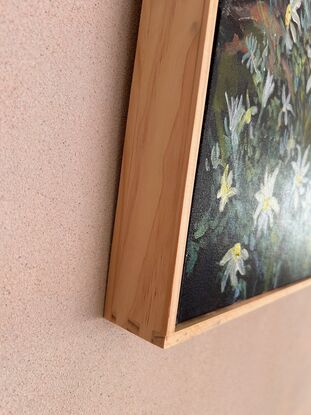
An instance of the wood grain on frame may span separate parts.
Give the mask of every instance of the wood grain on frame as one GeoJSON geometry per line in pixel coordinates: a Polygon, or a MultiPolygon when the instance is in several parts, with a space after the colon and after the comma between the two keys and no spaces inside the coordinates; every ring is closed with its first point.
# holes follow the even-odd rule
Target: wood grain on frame
{"type": "Polygon", "coordinates": [[[194,180],[202,123],[218,2],[217,0],[144,0],[142,9],[126,134],[108,282],[105,311],[105,317],[132,332],[160,346],[164,346],[166,337],[175,332],[177,309],[194,180]]]}

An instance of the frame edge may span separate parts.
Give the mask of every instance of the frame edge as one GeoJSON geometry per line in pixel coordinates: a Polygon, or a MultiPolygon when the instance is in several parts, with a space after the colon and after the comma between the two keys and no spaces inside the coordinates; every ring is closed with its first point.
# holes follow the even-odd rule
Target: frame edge
{"type": "MultiPolygon", "coordinates": [[[[211,5],[219,4],[217,0],[193,0],[187,3],[176,0],[144,0],[143,2],[134,69],[117,207],[108,277],[104,318],[163,348],[167,335],[175,330],[177,309],[176,302],[181,276],[176,267],[177,256],[181,253],[180,230],[185,212],[184,200],[190,168],[195,169],[191,154],[195,134],[198,149],[203,118],[207,81],[207,75],[202,73],[204,53],[206,46],[208,16],[211,5]],[[202,100],[203,95],[204,103],[198,106],[198,100],[202,100]]],[[[211,39],[210,48],[214,45],[211,39]]]]}

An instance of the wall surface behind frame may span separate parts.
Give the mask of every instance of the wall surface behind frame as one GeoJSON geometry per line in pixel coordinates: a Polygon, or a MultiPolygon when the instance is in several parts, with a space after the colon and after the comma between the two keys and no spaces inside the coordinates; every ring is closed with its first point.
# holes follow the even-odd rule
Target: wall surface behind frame
{"type": "Polygon", "coordinates": [[[0,415],[46,414],[223,415],[309,415],[311,411],[311,311],[310,290],[295,295],[212,331],[170,350],[163,351],[146,343],[103,320],[102,315],[106,273],[126,114],[140,4],[134,0],[0,0],[0,85],[1,93],[0,130],[0,323],[0,415]]]}

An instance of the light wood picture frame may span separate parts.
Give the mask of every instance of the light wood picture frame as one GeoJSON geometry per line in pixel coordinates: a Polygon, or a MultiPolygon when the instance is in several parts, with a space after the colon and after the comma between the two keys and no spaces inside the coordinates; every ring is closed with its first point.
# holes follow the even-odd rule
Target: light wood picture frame
{"type": "Polygon", "coordinates": [[[218,0],[143,0],[134,71],[131,92],[118,198],[110,262],[104,317],[109,320],[155,345],[166,348],[184,341],[196,335],[305,288],[311,285],[311,279],[306,279],[200,316],[180,324],[176,324],[193,194],[209,76],[214,43],[214,34],[217,20],[218,0]]]}

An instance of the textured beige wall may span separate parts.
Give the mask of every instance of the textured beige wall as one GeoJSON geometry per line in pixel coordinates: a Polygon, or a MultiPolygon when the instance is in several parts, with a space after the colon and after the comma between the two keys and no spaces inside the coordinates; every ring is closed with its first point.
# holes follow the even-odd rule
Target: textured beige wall
{"type": "Polygon", "coordinates": [[[104,289],[121,150],[139,10],[139,0],[0,0],[0,106],[0,297],[0,415],[87,414],[250,415],[311,415],[311,314],[310,289],[224,326],[171,350],[163,351],[143,342],[102,319],[104,289]]]}

